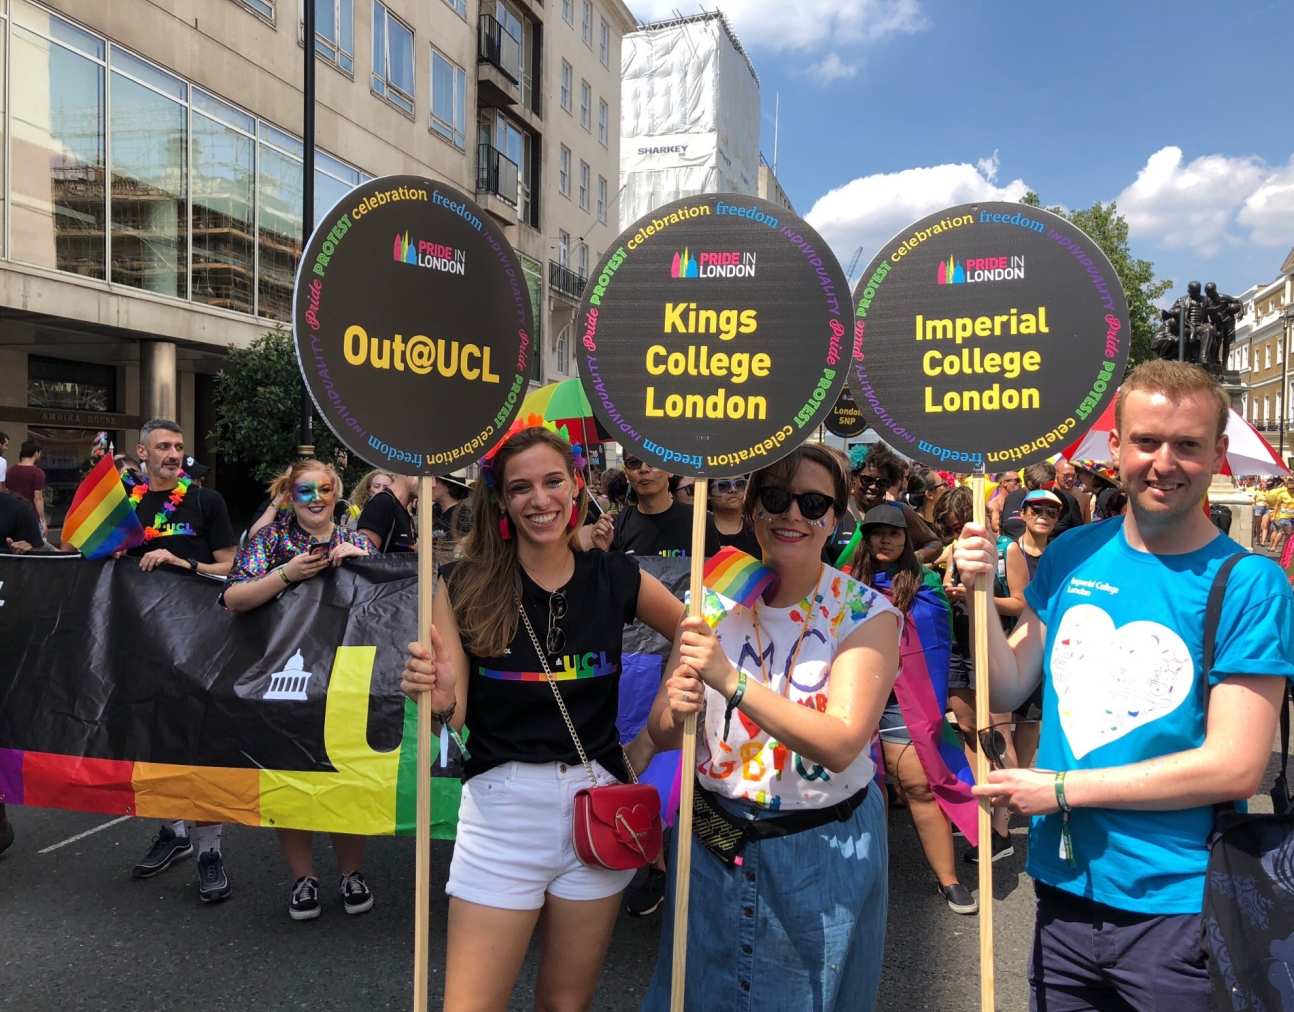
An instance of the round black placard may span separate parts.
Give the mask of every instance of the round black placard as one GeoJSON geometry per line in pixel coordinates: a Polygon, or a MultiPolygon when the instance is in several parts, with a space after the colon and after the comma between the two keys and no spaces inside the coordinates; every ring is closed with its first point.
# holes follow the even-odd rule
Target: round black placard
{"type": "Polygon", "coordinates": [[[825,426],[828,431],[840,437],[853,437],[867,430],[867,420],[847,386],[841,393],[836,403],[825,419],[825,426]]]}
{"type": "Polygon", "coordinates": [[[415,176],[392,176],[371,180],[349,192],[322,218],[300,261],[294,293],[293,328],[302,375],[321,416],[342,442],[364,460],[408,475],[446,474],[482,456],[513,419],[525,395],[533,325],[530,297],[517,257],[497,224],[466,195],[437,181],[415,176]]]}
{"type": "Polygon", "coordinates": [[[711,478],[749,471],[779,459],[805,440],[834,404],[846,380],[851,353],[848,284],[835,258],[815,230],[786,210],[749,195],[711,194],[682,199],[646,215],[618,237],[591,276],[577,319],[580,373],[589,401],[610,436],[650,463],[678,474],[711,478]]]}
{"type": "Polygon", "coordinates": [[[1087,235],[1061,217],[1027,205],[995,202],[950,207],[907,227],[884,246],[855,289],[855,337],[863,352],[850,371],[853,394],[883,440],[903,453],[931,465],[956,470],[1007,470],[1050,457],[1095,422],[1121,382],[1132,336],[1121,282],[1103,253],[1087,235]]]}

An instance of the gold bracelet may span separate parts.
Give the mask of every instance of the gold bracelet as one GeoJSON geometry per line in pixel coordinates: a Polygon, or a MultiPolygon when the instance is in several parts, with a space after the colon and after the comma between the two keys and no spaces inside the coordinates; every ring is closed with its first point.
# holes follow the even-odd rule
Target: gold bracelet
{"type": "Polygon", "coordinates": [[[286,573],[286,566],[276,567],[276,571],[285,585],[287,586],[291,586],[292,582],[286,573]]]}

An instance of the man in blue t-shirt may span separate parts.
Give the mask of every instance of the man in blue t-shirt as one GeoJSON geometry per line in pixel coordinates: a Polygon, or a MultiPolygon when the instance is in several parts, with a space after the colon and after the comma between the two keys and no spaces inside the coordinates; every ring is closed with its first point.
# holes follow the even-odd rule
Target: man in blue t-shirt
{"type": "MultiPolygon", "coordinates": [[[[1199,367],[1156,360],[1134,369],[1118,395],[1110,455],[1118,460],[1130,503],[1126,515],[1069,531],[1050,546],[1025,594],[1027,605],[1009,641],[993,615],[989,623],[992,710],[1011,711],[1043,680],[1043,717],[1037,769],[996,770],[975,792],[1032,817],[1028,871],[1037,880],[1038,908],[1030,976],[1034,1007],[1048,1010],[1173,1008],[1174,1012],[1203,1012],[1212,1006],[1200,924],[1213,804],[1247,798],[1257,790],[1269,758],[1286,679],[1294,677],[1294,599],[1277,565],[1256,555],[1243,559],[1230,575],[1217,635],[1214,667],[1203,673],[1203,615],[1211,584],[1222,561],[1244,549],[1213,527],[1200,503],[1226,452],[1227,397],[1199,367]]],[[[963,578],[992,579],[996,550],[981,528],[967,524],[954,556],[963,578]]]]}

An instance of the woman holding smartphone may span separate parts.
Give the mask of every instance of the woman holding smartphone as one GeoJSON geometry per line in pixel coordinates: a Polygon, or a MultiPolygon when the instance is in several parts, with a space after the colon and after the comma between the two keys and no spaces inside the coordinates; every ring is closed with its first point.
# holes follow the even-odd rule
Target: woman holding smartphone
{"type": "MultiPolygon", "coordinates": [[[[257,531],[238,551],[221,598],[225,607],[234,612],[249,612],[280,596],[295,584],[312,578],[348,558],[375,554],[366,536],[337,525],[332,518],[342,485],[334,467],[311,458],[294,464],[269,487],[271,503],[291,502],[290,511],[257,531]]],[[[311,831],[278,829],[279,844],[295,878],[289,900],[289,916],[294,920],[310,920],[320,916],[319,883],[313,868],[311,831]]],[[[373,907],[373,897],[361,871],[364,837],[334,832],[332,837],[340,875],[339,889],[346,914],[362,914],[373,907]]]]}

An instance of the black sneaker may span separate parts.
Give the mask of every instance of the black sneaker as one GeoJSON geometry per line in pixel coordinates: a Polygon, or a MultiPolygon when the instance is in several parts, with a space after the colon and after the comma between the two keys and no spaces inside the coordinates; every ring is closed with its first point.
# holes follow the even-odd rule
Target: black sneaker
{"type": "Polygon", "coordinates": [[[945,886],[941,886],[939,890],[951,911],[961,915],[972,915],[978,913],[978,905],[976,900],[965,886],[958,882],[945,886]]]}
{"type": "Polygon", "coordinates": [[[361,872],[357,871],[341,877],[339,885],[345,912],[348,916],[362,914],[371,910],[374,904],[374,897],[361,872]]]}
{"type": "Polygon", "coordinates": [[[296,880],[292,888],[289,907],[289,916],[296,921],[303,921],[318,918],[321,913],[321,906],[318,896],[318,879],[313,876],[306,876],[296,880]]]}
{"type": "Polygon", "coordinates": [[[210,903],[223,901],[231,895],[231,886],[225,871],[221,855],[213,849],[200,854],[198,860],[199,896],[203,903],[210,903]]]}
{"type": "MultiPolygon", "coordinates": [[[[1011,856],[1015,853],[1011,835],[1002,836],[993,831],[991,844],[992,854],[992,861],[996,862],[1004,858],[1011,856]]],[[[979,852],[978,847],[972,847],[965,852],[964,860],[973,864],[978,864],[979,852]]]]}
{"type": "Polygon", "coordinates": [[[132,877],[138,879],[146,879],[165,871],[174,862],[190,856],[194,850],[192,840],[187,836],[179,836],[168,826],[161,826],[149,850],[140,862],[133,867],[131,873],[132,877]]]}
{"type": "Polygon", "coordinates": [[[625,892],[625,912],[632,917],[646,917],[659,910],[664,901],[666,882],[666,873],[653,867],[649,866],[637,873],[625,892]]]}
{"type": "Polygon", "coordinates": [[[4,806],[0,804],[0,854],[6,850],[13,844],[15,837],[15,833],[13,828],[4,813],[4,806]]]}

